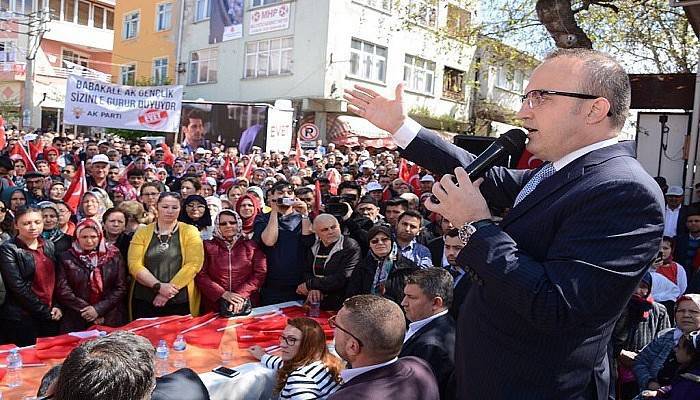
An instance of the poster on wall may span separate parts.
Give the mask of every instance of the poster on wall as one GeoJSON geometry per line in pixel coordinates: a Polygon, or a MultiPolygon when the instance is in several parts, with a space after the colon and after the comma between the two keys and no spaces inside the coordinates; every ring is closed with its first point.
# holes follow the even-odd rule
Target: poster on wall
{"type": "Polygon", "coordinates": [[[250,12],[249,31],[250,35],[265,33],[289,28],[291,5],[288,3],[278,5],[261,9],[255,9],[250,12]]]}
{"type": "Polygon", "coordinates": [[[243,21],[244,9],[243,0],[213,0],[211,5],[210,28],[209,43],[211,44],[223,42],[241,38],[243,35],[243,21]]]}
{"type": "Polygon", "coordinates": [[[74,125],[165,132],[174,132],[178,131],[183,90],[182,85],[158,86],[126,86],[107,83],[97,80],[70,74],[67,80],[65,102],[64,123],[74,125]]]}

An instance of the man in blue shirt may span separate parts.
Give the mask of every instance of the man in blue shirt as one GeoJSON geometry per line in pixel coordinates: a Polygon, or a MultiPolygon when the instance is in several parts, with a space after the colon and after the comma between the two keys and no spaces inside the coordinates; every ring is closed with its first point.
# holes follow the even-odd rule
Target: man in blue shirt
{"type": "Polygon", "coordinates": [[[422,217],[418,212],[411,210],[406,210],[399,218],[395,229],[397,244],[401,253],[407,258],[414,262],[421,268],[427,268],[433,266],[431,254],[427,247],[417,242],[416,239],[422,225],[422,217]]]}

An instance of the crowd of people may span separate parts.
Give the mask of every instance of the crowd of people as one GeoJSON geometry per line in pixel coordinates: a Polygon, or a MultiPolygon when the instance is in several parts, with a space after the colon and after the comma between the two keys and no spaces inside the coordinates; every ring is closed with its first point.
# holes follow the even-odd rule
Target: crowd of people
{"type": "MultiPolygon", "coordinates": [[[[469,367],[456,362],[460,326],[468,318],[491,318],[478,327],[484,335],[507,339],[509,347],[518,340],[499,330],[498,315],[462,306],[467,298],[514,309],[540,304],[542,309],[522,311],[523,328],[541,332],[541,337],[527,337],[531,344],[550,336],[583,333],[576,319],[549,320],[551,296],[539,302],[512,304],[558,290],[578,292],[575,281],[606,297],[597,284],[564,276],[551,289],[538,286],[532,275],[521,275],[533,287],[532,291],[501,287],[516,292],[505,302],[480,288],[494,289],[495,278],[476,270],[465,254],[464,220],[453,226],[446,209],[442,216],[429,198],[443,175],[400,158],[420,151],[411,142],[426,140],[419,131],[402,145],[397,132],[395,137],[404,152],[363,148],[338,149],[331,143],[308,151],[266,153],[254,147],[248,155],[214,142],[196,148],[197,141],[187,136],[187,146],[154,145],[147,141],[112,138],[103,141],[44,133],[29,139],[43,150],[27,156],[11,150],[0,157],[0,326],[0,342],[24,346],[34,344],[37,338],[85,329],[96,324],[118,327],[136,318],[215,312],[225,316],[236,315],[252,307],[294,301],[335,313],[328,323],[334,328],[336,355],[328,351],[321,326],[311,318],[290,319],[280,338],[281,354],[272,356],[256,345],[248,351],[266,367],[278,370],[275,391],[282,399],[351,398],[453,399],[469,397],[469,393],[457,393],[456,375],[469,373],[469,367]],[[72,202],[76,186],[84,169],[87,185],[78,202],[72,202]],[[529,313],[541,323],[530,327],[529,313]]],[[[683,190],[656,179],[666,195],[665,228],[660,248],[655,240],[644,244],[659,253],[654,260],[637,260],[641,280],[625,307],[609,311],[613,324],[599,321],[612,336],[606,348],[611,398],[700,398],[700,294],[700,207],[683,205],[683,190]]],[[[152,345],[136,336],[120,333],[83,344],[70,354],[48,391],[57,399],[94,398],[97,389],[109,392],[108,384],[121,381],[119,399],[156,399],[160,382],[154,377],[152,345]],[[94,368],[95,359],[116,357],[123,364],[103,363],[104,369],[94,368]],[[135,370],[135,374],[122,376],[124,369],[135,370]]],[[[504,175],[516,188],[487,206],[487,230],[506,218],[523,184],[523,175],[504,175]]],[[[552,387],[532,386],[531,398],[568,385],[547,375],[561,371],[539,371],[535,376],[552,387]]],[[[21,132],[10,132],[7,149],[29,145],[21,132]]],[[[183,116],[183,127],[202,125],[200,113],[183,116]]],[[[534,246],[552,238],[532,237],[525,230],[516,232],[534,246]]],[[[544,101],[541,92],[534,106],[528,92],[523,108],[531,110],[544,101]]],[[[373,93],[355,95],[369,111],[373,93]]],[[[529,367],[538,369],[546,354],[540,352],[529,367]]],[[[567,304],[562,313],[588,306],[567,304]]],[[[511,371],[515,389],[522,371],[511,371]]],[[[439,195],[448,205],[450,187],[439,195]]],[[[538,249],[540,259],[548,259],[548,249],[538,249]]],[[[487,264],[511,261],[492,256],[487,264]]],[[[610,278],[634,275],[638,270],[630,270],[610,278]]],[[[527,206],[529,192],[517,197],[527,206]]],[[[525,268],[507,265],[505,273],[525,268]]],[[[559,251],[576,246],[567,241],[559,251]]],[[[577,268],[593,265],[577,260],[577,268]]],[[[570,209],[553,215],[562,219],[570,209]]],[[[654,229],[642,233],[652,239],[654,229]]],[[[641,200],[653,203],[652,194],[641,200]]],[[[500,365],[505,374],[511,366],[500,365]]],[[[611,114],[601,113],[600,122],[611,114]]]]}

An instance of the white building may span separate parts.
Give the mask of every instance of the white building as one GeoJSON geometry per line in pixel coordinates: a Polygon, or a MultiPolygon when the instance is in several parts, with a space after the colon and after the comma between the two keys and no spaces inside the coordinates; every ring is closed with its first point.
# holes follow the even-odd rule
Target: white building
{"type": "Polygon", "coordinates": [[[348,115],[342,96],[343,90],[359,83],[383,93],[393,93],[394,85],[406,81],[406,99],[410,109],[417,114],[446,119],[468,120],[471,99],[468,85],[475,47],[450,39],[436,43],[434,29],[462,29],[471,19],[474,10],[459,8],[456,1],[440,0],[295,0],[243,0],[243,24],[240,38],[209,45],[211,13],[210,0],[184,0],[182,31],[176,82],[185,85],[185,98],[190,100],[268,102],[281,98],[291,99],[300,113],[318,125],[322,136],[342,142],[349,131],[371,139],[381,137],[381,132],[361,119],[348,115]]]}

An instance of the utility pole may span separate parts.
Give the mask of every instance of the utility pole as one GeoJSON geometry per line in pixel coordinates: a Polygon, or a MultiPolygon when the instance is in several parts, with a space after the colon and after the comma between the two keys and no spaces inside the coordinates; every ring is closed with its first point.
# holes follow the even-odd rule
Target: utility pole
{"type": "Polygon", "coordinates": [[[32,125],[34,102],[34,74],[36,54],[40,46],[44,34],[47,30],[46,24],[50,21],[50,12],[48,6],[44,8],[26,15],[27,19],[26,25],[27,27],[27,47],[23,106],[22,109],[22,128],[26,131],[30,129],[32,125]]]}

